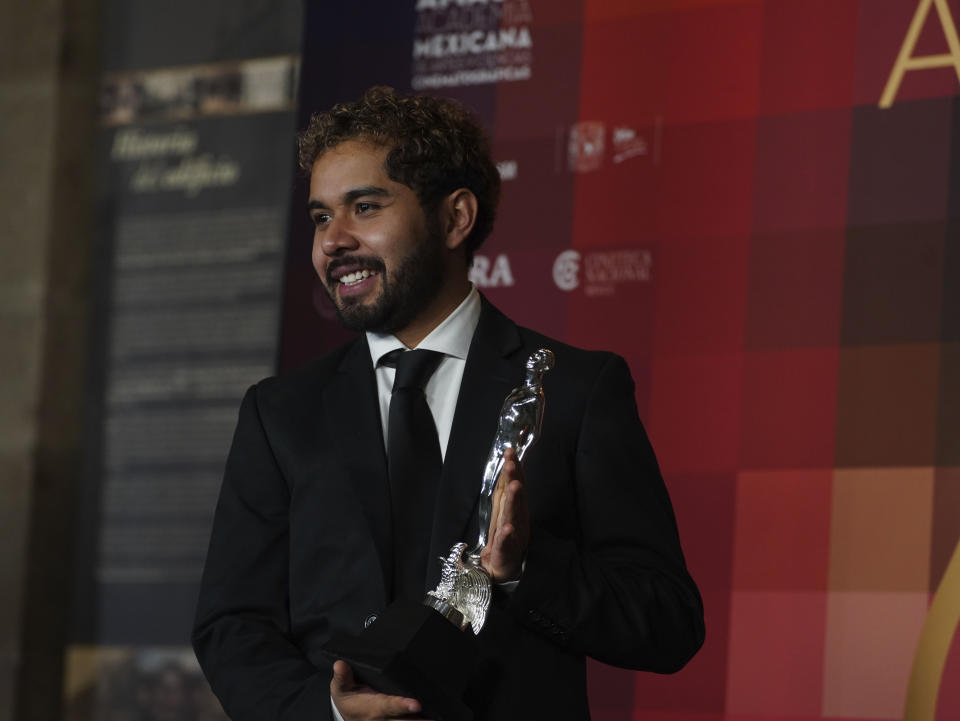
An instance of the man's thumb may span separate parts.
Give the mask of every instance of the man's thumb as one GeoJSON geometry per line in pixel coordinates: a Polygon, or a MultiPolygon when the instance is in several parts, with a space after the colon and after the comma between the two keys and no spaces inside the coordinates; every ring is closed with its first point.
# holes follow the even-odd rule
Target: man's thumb
{"type": "Polygon", "coordinates": [[[336,688],[341,691],[349,691],[354,685],[352,670],[348,664],[343,661],[339,660],[334,663],[333,670],[333,683],[336,688]]]}

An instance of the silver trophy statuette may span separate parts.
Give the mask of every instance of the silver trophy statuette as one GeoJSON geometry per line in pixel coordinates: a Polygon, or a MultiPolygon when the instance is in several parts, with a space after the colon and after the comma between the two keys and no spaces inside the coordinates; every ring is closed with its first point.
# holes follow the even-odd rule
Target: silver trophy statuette
{"type": "Polygon", "coordinates": [[[506,449],[513,448],[519,462],[539,436],[541,431],[545,402],[542,384],[543,374],[554,366],[554,353],[547,349],[539,349],[529,356],[526,365],[526,376],[523,384],[509,393],[505,399],[498,422],[497,432],[484,471],[478,505],[478,538],[476,544],[467,552],[465,543],[454,544],[447,558],[442,559],[441,580],[436,589],[428,593],[425,603],[439,611],[452,622],[464,629],[468,623],[476,635],[483,626],[491,598],[491,580],[481,566],[481,555],[487,544],[495,487],[504,463],[506,449]]]}

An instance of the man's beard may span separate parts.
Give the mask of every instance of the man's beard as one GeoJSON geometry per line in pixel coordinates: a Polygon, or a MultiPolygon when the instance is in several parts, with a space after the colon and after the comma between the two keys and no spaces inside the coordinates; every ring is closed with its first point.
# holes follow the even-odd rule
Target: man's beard
{"type": "Polygon", "coordinates": [[[444,259],[442,239],[437,228],[429,227],[425,238],[403,259],[398,267],[388,274],[383,262],[378,258],[359,258],[343,257],[342,262],[332,264],[327,273],[327,282],[324,286],[334,305],[340,322],[350,330],[394,334],[409,326],[415,319],[435,298],[442,284],[444,259]],[[339,282],[335,277],[337,266],[360,260],[363,268],[379,273],[381,290],[379,296],[371,303],[364,303],[362,299],[345,298],[337,301],[334,290],[339,282]]]}

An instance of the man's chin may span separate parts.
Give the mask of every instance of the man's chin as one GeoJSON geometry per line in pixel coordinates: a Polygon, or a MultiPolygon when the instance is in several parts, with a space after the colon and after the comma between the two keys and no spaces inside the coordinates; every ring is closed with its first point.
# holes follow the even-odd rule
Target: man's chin
{"type": "Polygon", "coordinates": [[[368,295],[356,297],[346,296],[341,296],[337,286],[332,290],[327,286],[327,293],[336,311],[339,321],[352,330],[364,330],[366,328],[354,327],[374,320],[376,316],[380,314],[377,308],[379,298],[372,298],[368,295]]]}
{"type": "Polygon", "coordinates": [[[345,303],[341,302],[336,304],[338,319],[343,326],[350,330],[361,332],[391,332],[389,320],[385,315],[382,309],[375,305],[365,304],[357,300],[345,303]]]}

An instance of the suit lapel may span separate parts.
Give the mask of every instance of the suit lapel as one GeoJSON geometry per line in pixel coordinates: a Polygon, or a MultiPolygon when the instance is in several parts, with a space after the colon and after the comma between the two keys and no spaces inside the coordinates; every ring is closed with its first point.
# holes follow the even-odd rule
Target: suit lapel
{"type": "Polygon", "coordinates": [[[338,382],[331,384],[324,395],[324,413],[333,437],[324,441],[339,449],[338,454],[346,460],[342,466],[348,470],[350,476],[346,480],[352,487],[362,510],[379,557],[385,597],[390,593],[392,572],[392,527],[387,469],[376,381],[365,336],[361,336],[345,355],[338,368],[338,382]]]}
{"type": "Polygon", "coordinates": [[[497,420],[506,394],[523,380],[522,368],[516,360],[507,357],[521,345],[517,327],[484,299],[480,319],[469,350],[443,467],[431,539],[426,588],[432,589],[439,579],[439,565],[435,560],[437,556],[446,557],[451,545],[461,540],[472,546],[476,538],[475,529],[472,537],[467,537],[478,497],[484,468],[496,431],[497,420]]]}

